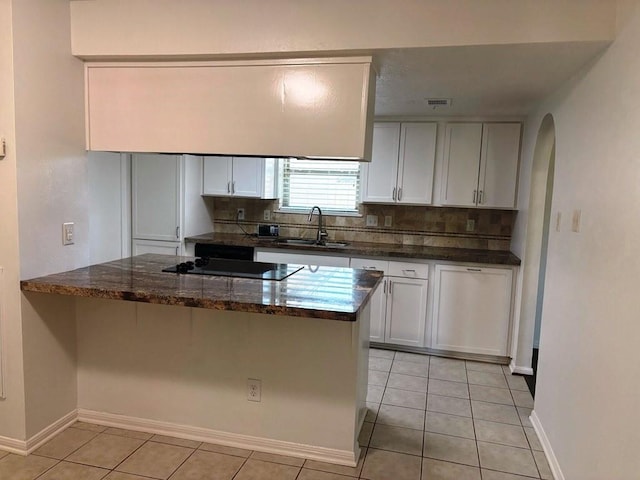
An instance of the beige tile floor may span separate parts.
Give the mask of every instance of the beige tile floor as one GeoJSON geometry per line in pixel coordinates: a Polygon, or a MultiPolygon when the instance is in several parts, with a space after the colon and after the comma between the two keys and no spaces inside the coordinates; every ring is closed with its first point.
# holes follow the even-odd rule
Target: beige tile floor
{"type": "Polygon", "coordinates": [[[349,468],[315,461],[262,453],[181,439],[77,422],[26,458],[0,451],[0,480],[147,480],[151,479],[190,480],[346,480],[352,478],[379,480],[524,480],[532,478],[552,479],[547,462],[528,419],[533,400],[522,377],[513,376],[501,366],[373,349],[370,358],[368,415],[360,436],[362,454],[357,467],[349,468]]]}

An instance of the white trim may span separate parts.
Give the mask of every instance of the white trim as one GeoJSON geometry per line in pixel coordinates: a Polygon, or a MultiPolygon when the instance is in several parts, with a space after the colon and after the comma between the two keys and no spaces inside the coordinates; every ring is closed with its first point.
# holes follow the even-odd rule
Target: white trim
{"type": "Polygon", "coordinates": [[[153,420],[82,409],[78,409],[78,420],[85,422],[120,428],[170,436],[186,439],[206,442],[269,453],[285,455],[354,467],[358,460],[353,452],[328,448],[232,433],[197,427],[153,420]]]}
{"type": "Polygon", "coordinates": [[[46,427],[26,441],[13,439],[6,437],[0,437],[0,450],[4,450],[13,453],[21,455],[28,455],[57,435],[76,421],[78,415],[76,410],[73,410],[50,425],[46,427]]]}
{"type": "Polygon", "coordinates": [[[542,446],[554,479],[555,480],[566,480],[562,472],[558,461],[553,451],[551,444],[535,411],[532,411],[530,417],[529,417],[535,432],[542,446]]]}
{"type": "Polygon", "coordinates": [[[533,368],[530,367],[518,366],[512,361],[509,366],[510,370],[512,374],[531,375],[535,374],[534,373],[533,368]]]}

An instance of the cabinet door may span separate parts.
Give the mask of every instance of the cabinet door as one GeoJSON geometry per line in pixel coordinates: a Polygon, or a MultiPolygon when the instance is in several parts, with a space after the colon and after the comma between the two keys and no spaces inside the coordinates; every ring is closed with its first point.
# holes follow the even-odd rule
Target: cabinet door
{"type": "Polygon", "coordinates": [[[424,346],[424,337],[426,320],[427,300],[427,281],[425,280],[396,277],[388,277],[387,309],[385,333],[385,341],[389,343],[420,347],[424,346]]]}
{"type": "Polygon", "coordinates": [[[175,241],[179,239],[180,213],[179,205],[180,191],[180,156],[153,154],[137,154],[132,156],[132,238],[139,238],[152,240],[175,241]]]}
{"type": "Polygon", "coordinates": [[[427,205],[432,203],[433,177],[436,148],[437,123],[403,123],[401,129],[400,150],[399,155],[397,200],[401,203],[427,205]]]}
{"type": "MultiPolygon", "coordinates": [[[[132,242],[132,255],[139,255],[147,253],[171,255],[181,255],[181,246],[179,242],[169,242],[134,239],[132,242]]],[[[170,264],[166,265],[170,267],[170,264]]]]}
{"type": "Polygon", "coordinates": [[[504,356],[507,354],[511,309],[512,287],[512,270],[496,268],[477,268],[449,265],[436,265],[433,313],[433,348],[470,353],[504,356]]]}
{"type": "Polygon", "coordinates": [[[442,205],[475,206],[477,197],[479,166],[482,136],[482,123],[451,123],[446,126],[443,176],[441,196],[442,205]]]}
{"type": "Polygon", "coordinates": [[[518,164],[520,149],[520,137],[521,125],[517,123],[487,123],[483,126],[482,149],[480,168],[478,205],[489,208],[514,208],[515,204],[518,164]]]}
{"type": "Polygon", "coordinates": [[[376,123],[374,127],[373,136],[372,159],[369,164],[362,164],[363,179],[363,187],[362,202],[394,203],[396,191],[400,134],[400,123],[376,123]]]}
{"type": "Polygon", "coordinates": [[[371,298],[370,303],[370,341],[382,343],[385,341],[385,322],[386,314],[388,279],[383,279],[382,283],[378,287],[371,298]]]}
{"type": "Polygon", "coordinates": [[[259,157],[234,157],[233,162],[231,186],[231,191],[234,196],[243,197],[250,197],[259,198],[262,196],[263,170],[263,158],[259,157]]]}
{"type": "Polygon", "coordinates": [[[231,195],[232,167],[232,157],[218,157],[210,156],[203,159],[203,195],[227,196],[231,195]]]}

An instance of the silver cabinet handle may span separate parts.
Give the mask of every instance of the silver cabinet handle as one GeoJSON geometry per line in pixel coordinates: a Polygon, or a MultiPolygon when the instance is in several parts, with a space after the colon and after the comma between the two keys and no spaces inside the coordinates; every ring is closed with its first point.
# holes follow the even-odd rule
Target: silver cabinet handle
{"type": "Polygon", "coordinates": [[[384,280],[383,287],[383,293],[387,294],[387,280],[384,280]]]}
{"type": "Polygon", "coordinates": [[[407,270],[402,270],[404,275],[408,275],[410,273],[414,275],[416,274],[416,270],[414,269],[405,269],[407,270]]]}
{"type": "Polygon", "coordinates": [[[402,190],[401,186],[398,190],[398,201],[401,201],[402,197],[402,190]]]}
{"type": "Polygon", "coordinates": [[[473,204],[476,204],[477,203],[476,199],[477,201],[477,190],[473,190],[473,204]]]}
{"type": "Polygon", "coordinates": [[[396,198],[396,193],[397,189],[395,186],[393,189],[392,198],[395,202],[396,198]]]}
{"type": "Polygon", "coordinates": [[[175,247],[176,251],[176,256],[180,255],[179,254],[179,247],[177,246],[175,247]]]}
{"type": "Polygon", "coordinates": [[[233,181],[232,184],[232,194],[235,194],[235,181],[233,181]]]}
{"type": "Polygon", "coordinates": [[[480,204],[484,203],[483,194],[483,190],[480,190],[479,193],[478,199],[478,203],[480,204]]]}
{"type": "Polygon", "coordinates": [[[231,193],[231,185],[230,187],[231,182],[228,181],[227,184],[227,193],[231,193]]]}
{"type": "Polygon", "coordinates": [[[467,268],[467,271],[472,272],[482,272],[482,269],[478,268],[467,268]]]}
{"type": "Polygon", "coordinates": [[[176,228],[176,238],[179,239],[180,237],[180,228],[178,225],[176,228]]]}

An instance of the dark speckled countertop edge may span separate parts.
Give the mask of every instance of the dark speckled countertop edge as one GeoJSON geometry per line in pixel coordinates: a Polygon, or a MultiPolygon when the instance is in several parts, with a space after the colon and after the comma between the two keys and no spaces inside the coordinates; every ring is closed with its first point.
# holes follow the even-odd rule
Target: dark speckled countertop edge
{"type": "Polygon", "coordinates": [[[346,247],[336,247],[293,245],[280,243],[270,238],[259,238],[254,236],[241,234],[225,234],[208,233],[186,237],[184,242],[191,243],[204,243],[228,245],[249,246],[264,249],[275,249],[304,251],[310,253],[318,252],[339,254],[347,256],[382,257],[393,257],[405,259],[439,260],[445,261],[514,266],[519,266],[522,262],[516,255],[509,251],[482,250],[447,247],[436,247],[359,242],[350,242],[346,247]]]}
{"type": "Polygon", "coordinates": [[[317,273],[303,269],[292,276],[293,281],[284,280],[279,282],[258,280],[215,276],[179,275],[161,272],[161,268],[185,259],[166,255],[146,254],[82,268],[74,270],[21,281],[20,286],[22,291],[82,297],[140,302],[145,303],[296,317],[300,317],[353,322],[357,320],[361,308],[366,304],[381,281],[381,272],[373,272],[330,267],[323,267],[317,273]],[[331,288],[322,290],[327,285],[331,288]]]}

